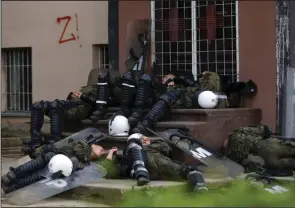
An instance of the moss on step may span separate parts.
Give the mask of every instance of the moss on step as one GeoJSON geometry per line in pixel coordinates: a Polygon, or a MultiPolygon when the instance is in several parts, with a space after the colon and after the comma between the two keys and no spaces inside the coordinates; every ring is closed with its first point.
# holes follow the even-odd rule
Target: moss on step
{"type": "MultiPolygon", "coordinates": [[[[92,183],[78,187],[70,191],[61,194],[61,197],[72,198],[77,198],[91,202],[107,204],[113,206],[117,206],[125,199],[125,195],[128,195],[133,192],[146,193],[147,195],[151,195],[157,190],[163,191],[168,190],[187,190],[187,186],[186,182],[161,181],[152,181],[149,185],[142,187],[137,186],[135,180],[111,180],[101,179],[103,180],[93,183],[92,183]]],[[[205,179],[210,189],[215,189],[224,186],[232,181],[229,179],[205,179]]]]}

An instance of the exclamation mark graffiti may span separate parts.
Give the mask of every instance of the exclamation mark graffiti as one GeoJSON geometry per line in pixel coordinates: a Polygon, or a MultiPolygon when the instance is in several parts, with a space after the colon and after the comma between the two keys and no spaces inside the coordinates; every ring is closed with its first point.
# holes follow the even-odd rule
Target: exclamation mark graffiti
{"type": "Polygon", "coordinates": [[[78,20],[77,14],[75,12],[76,23],[76,27],[77,35],[76,39],[77,38],[78,41],[79,39],[79,33],[78,20]]]}

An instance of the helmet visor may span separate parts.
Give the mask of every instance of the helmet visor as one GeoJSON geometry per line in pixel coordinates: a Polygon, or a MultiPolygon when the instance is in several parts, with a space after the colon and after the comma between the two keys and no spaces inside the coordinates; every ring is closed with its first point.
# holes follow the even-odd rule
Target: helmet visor
{"type": "Polygon", "coordinates": [[[62,175],[62,171],[53,172],[49,167],[48,164],[43,170],[41,173],[42,176],[49,179],[56,179],[61,177],[62,175]]]}

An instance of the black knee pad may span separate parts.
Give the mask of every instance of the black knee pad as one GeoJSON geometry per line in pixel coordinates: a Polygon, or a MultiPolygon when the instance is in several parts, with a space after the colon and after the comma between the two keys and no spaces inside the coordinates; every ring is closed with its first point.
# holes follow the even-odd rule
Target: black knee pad
{"type": "Polygon", "coordinates": [[[31,111],[40,111],[44,113],[45,113],[49,110],[50,106],[50,103],[52,102],[48,101],[40,100],[42,101],[34,102],[31,107],[31,111]]]}
{"type": "Polygon", "coordinates": [[[138,88],[136,94],[135,107],[140,106],[144,107],[144,106],[148,105],[148,100],[150,99],[152,91],[153,83],[154,80],[152,75],[148,74],[144,74],[139,78],[138,83],[138,88]]]}
{"type": "Polygon", "coordinates": [[[48,152],[42,157],[44,158],[44,162],[47,163],[57,154],[53,152],[48,152]]]}

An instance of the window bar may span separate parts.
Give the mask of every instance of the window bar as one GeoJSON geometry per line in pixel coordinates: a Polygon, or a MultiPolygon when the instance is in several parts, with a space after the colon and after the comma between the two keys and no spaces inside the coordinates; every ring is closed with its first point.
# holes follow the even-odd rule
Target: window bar
{"type": "Polygon", "coordinates": [[[197,73],[198,75],[197,68],[198,68],[197,63],[197,27],[196,21],[197,17],[196,10],[196,1],[192,1],[191,4],[191,32],[192,54],[192,73],[194,77],[195,80],[197,80],[197,73]]]}

